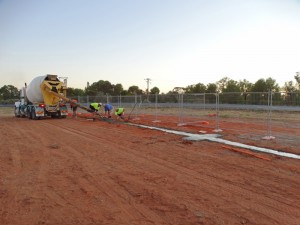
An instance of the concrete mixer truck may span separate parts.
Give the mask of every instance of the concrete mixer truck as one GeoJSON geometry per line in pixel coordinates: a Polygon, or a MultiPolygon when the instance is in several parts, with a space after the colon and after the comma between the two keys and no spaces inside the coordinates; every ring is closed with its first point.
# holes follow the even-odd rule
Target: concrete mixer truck
{"type": "Polygon", "coordinates": [[[17,102],[15,102],[15,117],[27,117],[30,119],[39,119],[47,117],[58,118],[66,118],[68,113],[67,108],[65,101],[61,101],[66,98],[66,88],[63,83],[58,79],[57,75],[52,75],[48,74],[46,75],[37,77],[32,80],[29,85],[25,85],[20,91],[20,100],[17,102]]]}

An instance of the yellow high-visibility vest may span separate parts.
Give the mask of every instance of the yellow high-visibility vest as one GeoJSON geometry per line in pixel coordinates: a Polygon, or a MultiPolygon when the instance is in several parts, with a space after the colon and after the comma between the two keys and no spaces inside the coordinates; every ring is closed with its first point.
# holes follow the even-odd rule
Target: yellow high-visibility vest
{"type": "Polygon", "coordinates": [[[115,115],[119,115],[123,113],[124,112],[124,108],[118,108],[115,113],[115,115]]]}
{"type": "Polygon", "coordinates": [[[101,109],[100,108],[99,103],[91,103],[90,105],[92,106],[97,110],[101,109]]]}

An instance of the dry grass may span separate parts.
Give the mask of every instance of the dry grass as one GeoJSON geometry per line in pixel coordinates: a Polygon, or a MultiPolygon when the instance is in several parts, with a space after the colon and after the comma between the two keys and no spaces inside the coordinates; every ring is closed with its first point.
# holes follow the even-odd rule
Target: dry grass
{"type": "Polygon", "coordinates": [[[14,107],[0,107],[0,116],[14,116],[14,107]]]}
{"type": "MultiPolygon", "coordinates": [[[[256,120],[259,119],[263,119],[271,117],[273,121],[274,120],[278,120],[283,121],[281,120],[292,121],[300,121],[300,112],[278,111],[272,111],[270,115],[268,111],[256,110],[236,110],[220,110],[218,114],[220,118],[227,118],[252,119],[256,120]]],[[[190,108],[184,109],[179,110],[178,108],[157,108],[159,109],[151,108],[138,108],[133,111],[132,115],[133,114],[138,113],[138,114],[161,115],[187,116],[196,117],[205,117],[216,114],[216,110],[206,109],[194,109],[190,108]]],[[[127,112],[131,111],[130,107],[127,112]]]]}

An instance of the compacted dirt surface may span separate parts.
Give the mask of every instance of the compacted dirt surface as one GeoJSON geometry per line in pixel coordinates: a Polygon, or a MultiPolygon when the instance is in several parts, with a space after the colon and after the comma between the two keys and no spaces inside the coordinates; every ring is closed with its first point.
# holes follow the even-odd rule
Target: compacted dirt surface
{"type": "Polygon", "coordinates": [[[181,136],[160,131],[137,127],[126,123],[88,120],[81,118],[30,120],[26,118],[17,118],[7,115],[0,118],[0,224],[22,225],[49,224],[70,224],[155,225],[195,225],[199,224],[220,225],[249,224],[266,225],[300,225],[300,160],[260,153],[255,153],[257,157],[241,152],[245,150],[207,141],[187,141],[181,136]]]}

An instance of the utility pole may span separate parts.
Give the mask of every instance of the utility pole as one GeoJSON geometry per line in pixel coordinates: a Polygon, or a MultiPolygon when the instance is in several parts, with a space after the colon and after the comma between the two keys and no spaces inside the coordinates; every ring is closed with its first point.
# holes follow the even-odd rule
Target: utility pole
{"type": "Polygon", "coordinates": [[[151,81],[151,79],[149,78],[144,79],[146,80],[147,84],[147,89],[146,92],[148,96],[149,93],[149,85],[151,81]]]}
{"type": "Polygon", "coordinates": [[[151,79],[149,78],[144,79],[146,80],[147,84],[147,88],[146,92],[147,96],[147,100],[149,103],[149,86],[151,79]]]}

